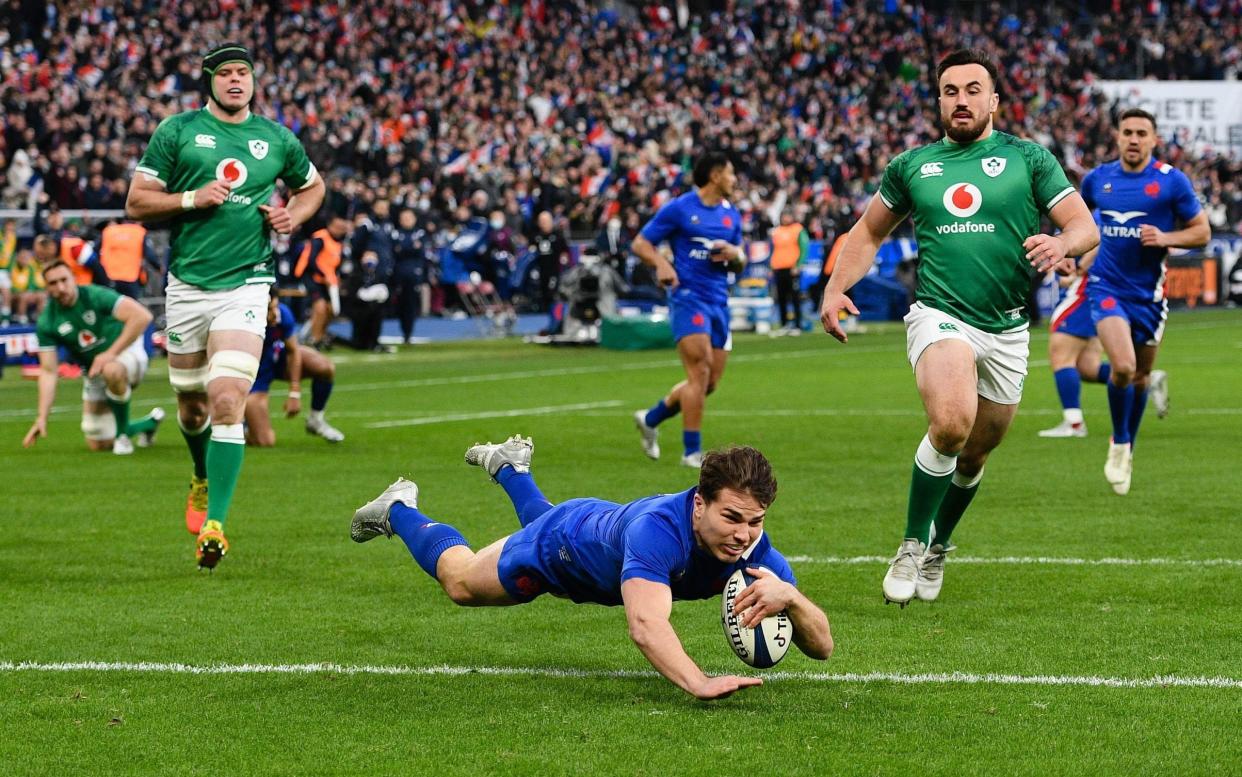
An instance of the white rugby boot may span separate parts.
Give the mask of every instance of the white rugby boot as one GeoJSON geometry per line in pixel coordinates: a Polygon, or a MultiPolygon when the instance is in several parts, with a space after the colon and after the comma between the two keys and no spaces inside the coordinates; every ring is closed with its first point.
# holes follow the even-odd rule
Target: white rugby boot
{"type": "Polygon", "coordinates": [[[922,601],[931,602],[937,599],[942,586],[946,555],[957,548],[952,545],[945,547],[938,543],[933,543],[927,550],[919,562],[915,588],[915,597],[922,601]]]}
{"type": "Polygon", "coordinates": [[[112,451],[115,455],[131,455],[134,451],[134,445],[131,439],[126,434],[118,434],[114,440],[112,451]]]}
{"type": "Polygon", "coordinates": [[[895,557],[891,562],[883,581],[883,592],[886,603],[898,603],[903,609],[916,595],[916,583],[920,561],[924,554],[924,544],[913,538],[905,538],[901,544],[895,557]]]}
{"type": "Polygon", "coordinates": [[[658,429],[647,425],[645,419],[647,411],[639,409],[635,412],[633,417],[637,428],[641,436],[641,446],[645,455],[654,460],[658,460],[660,455],[660,449],[658,441],[658,429]]]}
{"type": "Polygon", "coordinates": [[[1149,396],[1156,410],[1157,417],[1163,419],[1169,414],[1169,401],[1168,378],[1167,372],[1163,370],[1153,370],[1150,375],[1149,388],[1149,396]]]}
{"type": "Polygon", "coordinates": [[[501,444],[483,443],[475,444],[465,452],[465,463],[483,468],[495,483],[497,474],[504,465],[512,466],[516,472],[529,473],[533,450],[533,440],[515,434],[501,444]]]}
{"type": "Polygon", "coordinates": [[[308,434],[319,436],[328,442],[333,443],[342,442],[345,438],[344,434],[334,427],[329,424],[323,416],[311,414],[307,419],[305,427],[308,434]]]}
{"type": "Polygon", "coordinates": [[[356,542],[362,543],[381,535],[391,537],[393,532],[389,519],[389,513],[393,504],[399,502],[411,508],[417,508],[418,487],[415,483],[401,477],[387,488],[377,497],[355,511],[351,525],[351,538],[356,542]]]}
{"type": "Polygon", "coordinates": [[[1083,438],[1087,437],[1087,428],[1084,421],[1075,422],[1065,419],[1056,426],[1039,431],[1038,436],[1042,438],[1083,438]]]}
{"type": "Polygon", "coordinates": [[[1110,440],[1109,449],[1103,473],[1117,495],[1126,495],[1130,489],[1132,469],[1132,451],[1129,443],[1121,444],[1114,443],[1110,440]]]}
{"type": "Polygon", "coordinates": [[[691,453],[683,455],[680,462],[682,466],[698,469],[702,467],[703,453],[700,451],[696,451],[691,453]]]}

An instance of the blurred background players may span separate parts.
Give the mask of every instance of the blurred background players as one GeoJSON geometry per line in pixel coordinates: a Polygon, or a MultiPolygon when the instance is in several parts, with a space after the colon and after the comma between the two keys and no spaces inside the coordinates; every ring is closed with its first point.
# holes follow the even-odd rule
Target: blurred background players
{"type": "Polygon", "coordinates": [[[64,347],[75,361],[86,370],[82,393],[83,403],[81,428],[89,448],[96,451],[110,450],[119,455],[133,454],[135,438],[140,448],[149,446],[164,415],[160,407],[136,421],[130,421],[131,389],[140,383],[148,367],[148,357],[143,345],[142,336],[153,316],[139,303],[106,287],[91,285],[78,286],[69,265],[59,259],[53,259],[43,270],[51,300],[40,316],[37,326],[39,351],[38,404],[37,417],[22,441],[25,447],[32,447],[39,437],[47,437],[48,416],[54,402],[58,376],[58,347],[64,347]]]}
{"type": "Polygon", "coordinates": [[[327,344],[327,329],[333,318],[340,314],[341,308],[340,277],[339,273],[343,255],[344,242],[352,230],[352,223],[343,216],[333,214],[326,227],[315,231],[303,248],[293,272],[294,277],[302,282],[311,301],[309,345],[323,347],[327,344]]]}
{"type": "Polygon", "coordinates": [[[775,284],[777,308],[782,329],[791,334],[801,334],[802,320],[800,285],[800,267],[807,254],[809,246],[809,236],[802,224],[795,221],[793,214],[788,208],[781,212],[780,224],[772,229],[770,235],[772,243],[771,265],[775,284]]]}
{"type": "MultiPolygon", "coordinates": [[[[1152,157],[1157,140],[1155,117],[1142,109],[1132,108],[1121,112],[1117,134],[1119,159],[1094,169],[1083,179],[1083,196],[1089,207],[1098,211],[1101,237],[1099,251],[1088,272],[1086,284],[1092,320],[1111,367],[1108,395],[1113,432],[1103,473],[1115,492],[1121,496],[1129,492],[1132,470],[1132,451],[1147,401],[1149,381],[1167,320],[1168,303],[1164,296],[1165,262],[1170,247],[1187,248],[1206,245],[1211,236],[1209,223],[1190,182],[1181,171],[1152,157]]],[[[1162,405],[1167,406],[1167,380],[1161,380],[1162,405]]]]}
{"type": "Polygon", "coordinates": [[[433,248],[430,237],[424,229],[419,226],[416,212],[410,208],[403,208],[398,215],[398,222],[393,238],[393,252],[394,264],[389,286],[395,299],[398,318],[404,344],[410,343],[414,333],[415,323],[420,313],[428,314],[430,306],[430,289],[428,283],[428,252],[433,248]]]}
{"type": "Polygon", "coordinates": [[[307,433],[317,435],[332,443],[343,441],[344,435],[325,421],[324,411],[334,385],[335,367],[332,361],[312,347],[299,345],[296,334],[297,324],[291,310],[273,294],[269,302],[266,333],[258,372],[246,403],[246,444],[268,448],[275,444],[276,434],[271,422],[269,408],[270,384],[275,380],[288,381],[289,389],[284,408],[285,418],[295,418],[301,411],[301,381],[304,376],[312,379],[311,409],[305,425],[307,433]]]}
{"type": "Polygon", "coordinates": [[[701,430],[705,399],[716,388],[722,376],[732,344],[727,303],[730,271],[743,267],[741,215],[728,198],[732,196],[737,176],[726,154],[714,151],[702,154],[693,167],[694,189],[664,205],[633,241],[632,250],[645,263],[655,269],[658,282],[669,290],[673,333],[686,376],[648,411],[637,410],[634,416],[645,454],[654,459],[659,459],[658,425],[681,412],[683,416],[683,466],[698,467],[701,463],[701,430]],[[670,263],[656,247],[667,240],[671,244],[673,259],[670,263]]]}

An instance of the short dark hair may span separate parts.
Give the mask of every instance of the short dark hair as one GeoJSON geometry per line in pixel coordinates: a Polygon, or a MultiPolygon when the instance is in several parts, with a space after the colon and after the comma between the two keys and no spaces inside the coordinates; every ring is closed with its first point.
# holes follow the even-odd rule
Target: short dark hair
{"type": "Polygon", "coordinates": [[[998,93],[1000,92],[999,76],[997,66],[990,56],[983,49],[973,48],[964,48],[953,51],[942,59],[939,63],[936,70],[936,80],[937,88],[945,71],[952,67],[970,64],[977,64],[983,67],[988,73],[992,82],[993,90],[998,93]]]}
{"type": "Polygon", "coordinates": [[[702,187],[707,185],[710,181],[711,174],[717,169],[729,165],[731,161],[726,153],[719,151],[709,151],[701,155],[696,161],[693,168],[693,181],[695,186],[702,187]]]}
{"type": "Polygon", "coordinates": [[[40,272],[45,276],[50,271],[59,267],[62,267],[69,271],[71,278],[74,277],[72,270],[66,262],[61,257],[57,257],[39,264],[40,272]]]}
{"type": "Polygon", "coordinates": [[[1132,107],[1122,111],[1118,118],[1117,122],[1119,127],[1122,120],[1129,118],[1139,118],[1147,120],[1151,123],[1153,130],[1157,128],[1157,124],[1155,116],[1142,108],[1132,107]]]}
{"type": "Polygon", "coordinates": [[[703,456],[698,493],[708,502],[713,502],[725,488],[750,495],[765,508],[771,505],[777,494],[777,481],[773,474],[771,466],[765,456],[755,448],[747,446],[735,446],[722,450],[711,451],[703,456]]]}

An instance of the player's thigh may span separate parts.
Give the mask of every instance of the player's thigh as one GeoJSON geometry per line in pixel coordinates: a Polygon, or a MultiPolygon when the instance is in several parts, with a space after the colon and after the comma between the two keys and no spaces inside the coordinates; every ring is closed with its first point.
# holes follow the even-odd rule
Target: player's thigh
{"type": "Polygon", "coordinates": [[[972,330],[971,336],[978,352],[982,354],[976,364],[978,375],[977,391],[980,397],[999,404],[1016,406],[1021,400],[1029,359],[1029,330],[998,334],[972,330]]]}
{"type": "Polygon", "coordinates": [[[334,374],[334,365],[326,356],[310,346],[300,345],[299,350],[302,360],[302,369],[303,375],[313,378],[326,379],[332,378],[334,374]]]}
{"type": "Polygon", "coordinates": [[[1136,357],[1135,382],[1145,382],[1153,369],[1159,349],[1158,345],[1140,344],[1136,346],[1136,357]]]}
{"type": "Polygon", "coordinates": [[[957,339],[944,339],[930,345],[922,352],[915,366],[916,384],[931,426],[935,429],[964,426],[967,432],[973,422],[977,406],[977,376],[974,351],[968,342],[957,339]]]}
{"type": "Polygon", "coordinates": [[[458,574],[460,582],[470,594],[469,604],[479,606],[506,606],[520,603],[511,596],[502,583],[500,577],[500,562],[508,537],[497,540],[476,553],[466,561],[458,574]]]}
{"type": "Polygon", "coordinates": [[[726,367],[730,351],[721,348],[717,348],[712,350],[712,360],[710,382],[713,385],[717,384],[722,377],[726,367]]]}
{"type": "Polygon", "coordinates": [[[141,338],[139,338],[122,352],[115,361],[122,365],[126,373],[125,378],[130,386],[138,386],[144,379],[149,366],[149,359],[141,338]]]}
{"type": "Polygon", "coordinates": [[[1053,371],[1075,366],[1081,356],[1087,349],[1092,339],[1088,339],[1054,331],[1049,335],[1049,356],[1050,366],[1053,371]]]}
{"type": "Polygon", "coordinates": [[[1108,316],[1097,321],[1097,332],[1103,349],[1112,364],[1115,371],[1133,372],[1136,357],[1132,334],[1128,319],[1122,316],[1108,316]]]}
{"type": "Polygon", "coordinates": [[[683,335],[677,342],[678,353],[688,377],[699,377],[710,378],[712,355],[710,336],[704,332],[683,335]]]}
{"type": "Polygon", "coordinates": [[[1018,404],[1001,404],[979,396],[975,423],[961,455],[968,459],[986,459],[987,455],[999,445],[1004,438],[1016,415],[1018,404]]]}

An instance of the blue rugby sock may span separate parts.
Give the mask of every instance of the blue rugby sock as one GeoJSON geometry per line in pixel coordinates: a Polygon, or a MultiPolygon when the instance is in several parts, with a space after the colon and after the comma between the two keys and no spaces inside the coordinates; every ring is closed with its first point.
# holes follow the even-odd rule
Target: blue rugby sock
{"type": "Polygon", "coordinates": [[[389,520],[394,531],[405,543],[414,559],[427,574],[435,579],[438,560],[442,553],[451,547],[469,545],[459,531],[450,525],[436,522],[416,509],[400,503],[394,503],[390,509],[389,520]]]}
{"type": "Polygon", "coordinates": [[[683,445],[685,455],[701,451],[701,432],[698,430],[683,430],[683,445]]]}
{"type": "Polygon", "coordinates": [[[648,410],[644,421],[648,427],[654,428],[667,419],[675,416],[680,410],[680,406],[668,407],[662,399],[660,399],[652,408],[648,410]]]}
{"type": "Polygon", "coordinates": [[[1120,388],[1110,381],[1107,386],[1110,412],[1113,426],[1112,441],[1117,444],[1127,444],[1131,441],[1130,434],[1130,419],[1134,396],[1133,386],[1129,385],[1124,388],[1120,388]]]}
{"type": "Polygon", "coordinates": [[[314,411],[323,411],[332,391],[334,385],[332,381],[317,379],[312,380],[312,392],[311,409],[314,411]]]}
{"type": "Polygon", "coordinates": [[[1065,367],[1054,372],[1054,378],[1059,398],[1064,409],[1077,409],[1081,407],[1081,381],[1077,369],[1073,367],[1065,367]]]}
{"type": "Polygon", "coordinates": [[[1110,363],[1105,362],[1100,364],[1096,378],[1096,382],[1101,383],[1108,383],[1112,373],[1110,363]]]}
{"type": "Polygon", "coordinates": [[[1129,431],[1130,441],[1132,448],[1136,443],[1138,430],[1143,416],[1148,396],[1148,391],[1144,389],[1134,391],[1134,395],[1129,417],[1129,431]]]}
{"type": "Polygon", "coordinates": [[[511,466],[505,465],[497,472],[496,480],[502,487],[513,503],[520,525],[526,527],[553,506],[540,490],[529,473],[519,473],[511,466]]]}

